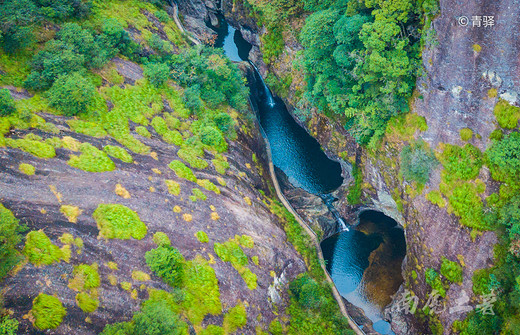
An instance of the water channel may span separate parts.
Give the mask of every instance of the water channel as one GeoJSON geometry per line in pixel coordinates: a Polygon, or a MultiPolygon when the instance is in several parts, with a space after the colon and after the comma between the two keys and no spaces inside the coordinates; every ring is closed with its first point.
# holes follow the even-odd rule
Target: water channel
{"type": "MultiPolygon", "coordinates": [[[[322,241],[321,246],[327,264],[327,268],[341,295],[353,305],[362,309],[365,314],[373,323],[373,329],[382,334],[393,334],[388,323],[382,319],[382,309],[391,302],[391,297],[397,290],[402,281],[400,270],[406,249],[404,234],[395,221],[379,212],[373,211],[365,211],[359,215],[359,222],[351,222],[355,229],[344,229],[339,233],[322,241]]],[[[262,95],[256,99],[259,120],[271,146],[273,164],[284,172],[292,184],[309,192],[323,197],[337,188],[342,184],[341,167],[339,163],[329,159],[322,150],[318,142],[299,126],[290,114],[282,100],[272,95],[259,73],[256,71],[257,81],[262,95]]],[[[247,61],[251,46],[242,36],[240,31],[236,30],[219,16],[219,27],[210,27],[218,33],[214,46],[223,48],[227,56],[234,61],[247,61]]],[[[341,218],[337,217],[339,224],[344,224],[341,218]]]]}

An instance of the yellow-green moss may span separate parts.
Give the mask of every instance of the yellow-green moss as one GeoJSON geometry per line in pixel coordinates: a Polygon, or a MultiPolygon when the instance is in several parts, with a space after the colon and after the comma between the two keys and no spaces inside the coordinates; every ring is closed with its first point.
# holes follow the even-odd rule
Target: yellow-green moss
{"type": "Polygon", "coordinates": [[[156,245],[159,246],[170,246],[171,244],[171,242],[169,238],[165,233],[161,232],[156,232],[153,236],[153,240],[156,245]]]}
{"type": "Polygon", "coordinates": [[[52,158],[56,155],[54,147],[44,142],[39,141],[26,138],[22,139],[16,139],[6,138],[5,141],[6,146],[19,149],[29,153],[37,157],[42,158],[52,158]]]}
{"type": "Polygon", "coordinates": [[[239,304],[229,310],[227,314],[224,317],[223,326],[227,334],[228,333],[235,333],[239,329],[246,325],[247,321],[247,313],[245,307],[243,303],[239,303],[239,304]]]}
{"type": "Polygon", "coordinates": [[[37,231],[32,231],[27,234],[26,238],[26,242],[24,247],[23,252],[28,258],[30,262],[37,266],[42,265],[49,265],[58,262],[62,259],[66,260],[66,255],[64,252],[64,250],[53,244],[46,234],[41,230],[37,231]]]}
{"type": "Polygon", "coordinates": [[[48,295],[41,292],[33,301],[31,313],[34,318],[34,326],[39,329],[43,330],[48,329],[54,329],[58,327],[61,323],[64,317],[67,313],[65,308],[57,297],[48,295]]]}
{"type": "Polygon", "coordinates": [[[19,171],[27,175],[34,175],[35,173],[35,167],[32,165],[25,163],[21,163],[19,166],[19,171]]]}
{"type": "Polygon", "coordinates": [[[520,108],[515,106],[510,105],[506,100],[500,99],[498,103],[495,105],[494,112],[496,118],[500,126],[500,127],[508,129],[513,129],[518,126],[518,122],[520,118],[520,108]]]}
{"type": "Polygon", "coordinates": [[[479,44],[473,44],[473,46],[472,47],[474,51],[478,53],[479,52],[483,49],[482,48],[479,44]]]}
{"type": "Polygon", "coordinates": [[[181,189],[179,183],[175,182],[177,181],[169,180],[164,180],[165,183],[168,189],[168,192],[176,196],[178,196],[180,193],[181,189]]]}
{"type": "Polygon", "coordinates": [[[115,169],[115,165],[113,161],[108,157],[106,153],[100,150],[88,143],[82,143],[80,147],[81,156],[71,155],[68,164],[73,167],[89,172],[100,172],[111,171],[115,169]]]}
{"type": "Polygon", "coordinates": [[[78,217],[82,212],[83,211],[78,208],[80,207],[69,205],[62,205],[60,208],[60,212],[67,218],[69,222],[76,223],[77,223],[77,219],[78,217]]]}
{"type": "Polygon", "coordinates": [[[129,154],[127,150],[121,147],[117,146],[108,145],[103,148],[104,152],[108,154],[108,155],[118,159],[126,163],[133,163],[133,157],[129,154]]]}
{"type": "Polygon", "coordinates": [[[195,234],[198,240],[202,243],[207,243],[209,242],[209,238],[207,234],[203,231],[197,231],[197,233],[195,234]]]}
{"type": "Polygon", "coordinates": [[[467,128],[464,128],[459,131],[460,136],[461,140],[466,141],[470,140],[473,136],[473,131],[471,129],[467,128]]]}
{"type": "Polygon", "coordinates": [[[134,270],[133,272],[132,270],[132,274],[131,276],[133,280],[138,281],[149,281],[150,279],[150,275],[142,271],[138,271],[134,270]]]}

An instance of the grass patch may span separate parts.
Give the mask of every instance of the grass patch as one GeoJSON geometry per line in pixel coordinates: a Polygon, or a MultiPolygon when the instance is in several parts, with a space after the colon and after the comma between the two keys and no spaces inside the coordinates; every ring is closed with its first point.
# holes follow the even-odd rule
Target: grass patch
{"type": "Polygon", "coordinates": [[[90,290],[96,288],[100,287],[100,277],[98,271],[98,266],[96,262],[91,265],[85,264],[81,264],[74,267],[73,278],[69,282],[68,287],[73,290],[78,292],[90,290]]]}
{"type": "Polygon", "coordinates": [[[16,245],[23,239],[19,233],[25,230],[25,226],[20,226],[19,221],[13,214],[11,211],[0,204],[0,234],[1,238],[0,251],[0,280],[5,277],[8,273],[22,258],[17,250],[16,245]]]}
{"type": "Polygon", "coordinates": [[[418,130],[422,131],[426,131],[428,128],[425,118],[417,114],[409,113],[404,114],[402,113],[398,115],[393,117],[389,120],[386,128],[386,132],[387,138],[391,139],[395,139],[397,141],[407,141],[413,139],[414,134],[418,130]]]}
{"type": "Polygon", "coordinates": [[[53,244],[47,236],[42,230],[28,232],[26,237],[26,241],[23,252],[31,263],[37,266],[44,265],[50,265],[63,259],[67,260],[67,249],[70,257],[70,247],[61,249],[57,246],[53,244]]]}
{"type": "Polygon", "coordinates": [[[6,146],[22,150],[35,156],[41,158],[52,158],[56,155],[54,147],[49,144],[35,140],[30,139],[26,137],[27,138],[21,139],[17,139],[5,138],[5,144],[6,146]]]}
{"type": "Polygon", "coordinates": [[[217,158],[212,160],[211,160],[215,168],[218,173],[223,175],[227,173],[226,172],[230,167],[229,163],[226,160],[217,158]]]}
{"type": "Polygon", "coordinates": [[[117,146],[108,145],[103,148],[104,152],[109,155],[126,163],[133,163],[133,158],[124,148],[117,146]]]}
{"type": "Polygon", "coordinates": [[[100,204],[94,212],[93,217],[96,221],[101,236],[107,239],[117,238],[120,239],[130,239],[131,237],[139,240],[145,237],[147,233],[147,227],[140,219],[137,213],[125,206],[117,204],[100,204]]]}
{"type": "Polygon", "coordinates": [[[170,169],[171,169],[176,173],[177,177],[185,179],[189,181],[195,182],[198,180],[197,179],[192,170],[179,160],[174,160],[168,165],[170,169]]]}
{"type": "Polygon", "coordinates": [[[170,144],[173,144],[177,146],[181,146],[183,142],[183,137],[178,131],[174,130],[169,130],[166,121],[162,118],[157,116],[153,118],[151,123],[156,132],[162,137],[164,141],[170,144]]]}
{"type": "Polygon", "coordinates": [[[203,180],[197,180],[197,184],[205,189],[209,191],[213,191],[216,194],[220,194],[220,189],[214,184],[210,181],[206,179],[201,179],[203,180]]]}
{"type": "Polygon", "coordinates": [[[159,246],[170,246],[171,244],[171,242],[169,238],[165,233],[161,232],[156,232],[153,236],[153,240],[156,245],[159,246]]]}
{"type": "Polygon", "coordinates": [[[349,190],[347,195],[347,199],[348,203],[353,205],[355,204],[359,204],[361,199],[362,191],[363,173],[361,168],[354,164],[352,170],[352,174],[354,178],[354,184],[349,187],[349,190]]]}
{"type": "Polygon", "coordinates": [[[35,167],[32,165],[25,163],[21,163],[19,166],[19,171],[27,175],[34,175],[35,173],[35,167]]]}
{"type": "Polygon", "coordinates": [[[60,208],[60,212],[67,218],[69,222],[76,223],[77,223],[77,219],[78,217],[82,212],[83,211],[78,208],[80,207],[69,205],[62,205],[60,208]]]}
{"type": "Polygon", "coordinates": [[[430,201],[432,203],[436,205],[441,208],[444,208],[446,205],[446,201],[442,196],[441,192],[439,191],[435,190],[430,192],[426,195],[426,199],[430,201]]]}
{"type": "Polygon", "coordinates": [[[176,181],[170,180],[164,180],[165,183],[168,189],[168,191],[169,193],[174,195],[177,196],[180,194],[181,189],[180,185],[176,181]]]}
{"type": "MultiPolygon", "coordinates": [[[[248,248],[250,249],[254,247],[254,241],[252,237],[247,235],[243,235],[239,237],[238,238],[239,242],[243,247],[248,248]]],[[[235,238],[237,238],[236,236],[235,238]]]]}
{"type": "Polygon", "coordinates": [[[469,141],[473,136],[473,132],[471,129],[467,128],[464,128],[460,130],[459,134],[462,141],[469,141]]]}
{"type": "Polygon", "coordinates": [[[515,129],[518,125],[518,121],[520,118],[520,108],[515,106],[510,105],[506,100],[500,99],[498,103],[495,105],[494,112],[496,118],[498,123],[499,123],[500,127],[508,129],[515,129]]]}
{"type": "Polygon", "coordinates": [[[203,231],[197,231],[195,235],[199,241],[199,242],[203,243],[207,243],[209,242],[209,238],[207,234],[203,231]]]}
{"type": "Polygon", "coordinates": [[[224,330],[228,333],[234,333],[240,328],[246,325],[247,321],[247,313],[244,304],[241,302],[229,310],[227,314],[224,316],[223,325],[224,330]]]}
{"type": "Polygon", "coordinates": [[[193,188],[192,191],[192,195],[188,198],[193,202],[197,202],[195,201],[200,200],[204,201],[207,200],[207,196],[199,189],[197,188],[193,188]]]}
{"type": "Polygon", "coordinates": [[[462,180],[468,180],[476,178],[478,176],[482,163],[482,155],[478,148],[470,144],[466,144],[462,147],[449,144],[445,144],[444,149],[439,158],[446,171],[445,178],[448,182],[459,179],[462,180]]]}
{"type": "Polygon", "coordinates": [[[119,196],[123,198],[127,199],[131,198],[131,195],[127,189],[125,188],[120,184],[116,184],[115,189],[115,193],[119,196]]]}
{"type": "Polygon", "coordinates": [[[108,157],[106,153],[100,150],[88,143],[82,143],[80,147],[81,156],[71,155],[68,164],[73,167],[89,172],[99,172],[112,171],[116,169],[114,162],[108,157]]]}
{"type": "Polygon", "coordinates": [[[147,138],[151,138],[151,134],[146,127],[142,126],[137,126],[135,129],[136,132],[141,136],[147,138]]]}
{"type": "Polygon", "coordinates": [[[99,304],[99,300],[97,296],[97,293],[96,295],[92,295],[85,292],[81,292],[77,294],[75,298],[77,303],[81,310],[82,310],[87,313],[89,313],[93,312],[98,308],[99,304]]]}
{"type": "Polygon", "coordinates": [[[434,269],[430,268],[428,268],[425,273],[425,280],[428,285],[434,290],[438,292],[440,296],[444,297],[446,296],[446,292],[445,285],[443,284],[441,279],[439,275],[434,269]]]}
{"type": "Polygon", "coordinates": [[[133,280],[138,281],[148,281],[151,279],[149,274],[146,273],[142,271],[134,271],[136,270],[132,271],[132,275],[131,276],[133,280]]]}
{"type": "Polygon", "coordinates": [[[215,253],[225,262],[230,262],[232,265],[239,273],[246,283],[246,284],[250,290],[256,289],[257,285],[257,276],[247,267],[249,263],[248,257],[244,253],[237,240],[239,240],[238,236],[233,240],[229,240],[222,244],[220,243],[214,243],[214,249],[215,253]]]}
{"type": "Polygon", "coordinates": [[[203,151],[199,152],[198,151],[198,150],[186,147],[184,147],[178,151],[178,156],[186,162],[193,168],[199,169],[203,169],[207,168],[209,164],[203,159],[199,158],[200,155],[203,155],[203,151]]]}
{"type": "Polygon", "coordinates": [[[64,317],[67,313],[65,308],[57,297],[48,295],[41,292],[33,301],[31,313],[34,318],[34,326],[39,329],[43,330],[48,329],[54,329],[58,327],[61,323],[64,317]]]}
{"type": "Polygon", "coordinates": [[[71,129],[75,132],[94,137],[98,138],[102,138],[108,135],[102,126],[97,123],[88,121],[80,120],[68,120],[67,123],[71,129]]]}

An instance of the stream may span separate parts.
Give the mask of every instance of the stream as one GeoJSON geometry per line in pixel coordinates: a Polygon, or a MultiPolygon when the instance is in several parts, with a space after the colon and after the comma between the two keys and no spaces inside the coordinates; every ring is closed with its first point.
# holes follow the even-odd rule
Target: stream
{"type": "MultiPolygon", "coordinates": [[[[328,271],[343,298],[353,305],[362,309],[366,317],[372,321],[374,330],[381,334],[393,334],[389,323],[382,319],[382,309],[391,302],[391,297],[397,290],[402,281],[400,269],[406,250],[404,233],[394,220],[377,211],[364,211],[359,216],[359,222],[350,222],[352,229],[347,227],[333,206],[330,193],[342,185],[341,164],[328,158],[322,150],[317,140],[309,135],[292,117],[281,99],[273,95],[256,68],[258,91],[263,93],[251,98],[257,107],[260,124],[270,144],[273,164],[284,172],[291,184],[313,194],[320,196],[336,218],[340,233],[325,239],[321,244],[328,271]]],[[[241,33],[226,22],[223,17],[219,16],[219,28],[207,24],[218,33],[214,46],[223,48],[226,55],[233,61],[245,61],[254,66],[249,60],[250,44],[242,37],[241,33]]]]}

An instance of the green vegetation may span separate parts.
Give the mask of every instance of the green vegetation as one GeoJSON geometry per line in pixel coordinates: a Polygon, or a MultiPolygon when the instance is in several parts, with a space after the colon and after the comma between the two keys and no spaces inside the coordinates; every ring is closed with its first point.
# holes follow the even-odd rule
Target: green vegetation
{"type": "Polygon", "coordinates": [[[168,192],[176,196],[177,196],[180,194],[181,188],[180,189],[180,184],[175,181],[171,180],[164,180],[165,183],[168,189],[168,192]]]}
{"type": "Polygon", "coordinates": [[[239,238],[238,237],[233,240],[229,240],[222,244],[220,243],[214,243],[214,249],[215,253],[225,262],[230,262],[235,269],[237,270],[244,280],[249,289],[253,290],[257,288],[257,276],[248,268],[249,262],[248,258],[243,251],[238,242],[239,238]]]}
{"type": "Polygon", "coordinates": [[[66,122],[73,131],[90,136],[101,138],[107,136],[107,132],[103,128],[102,126],[97,123],[88,121],[78,120],[70,120],[66,122]]]}
{"type": "Polygon", "coordinates": [[[0,316],[0,334],[5,335],[16,335],[18,330],[19,324],[18,320],[10,318],[9,315],[4,315],[0,316]]]}
{"type": "Polygon", "coordinates": [[[207,243],[209,242],[209,238],[207,234],[203,231],[197,231],[196,236],[199,241],[199,242],[203,243],[207,243]]]}
{"type": "Polygon", "coordinates": [[[193,202],[197,202],[195,201],[200,200],[204,201],[207,200],[207,196],[199,189],[197,188],[193,188],[192,191],[192,195],[188,198],[193,202]]]}
{"type": "Polygon", "coordinates": [[[0,276],[0,280],[4,278],[8,273],[22,258],[19,253],[15,248],[18,243],[21,242],[21,238],[20,233],[25,230],[25,226],[20,226],[19,222],[10,210],[6,208],[0,203],[0,276]]]}
{"type": "Polygon", "coordinates": [[[165,233],[161,232],[156,232],[153,236],[153,240],[156,245],[160,247],[160,246],[164,246],[166,247],[171,245],[171,242],[169,238],[165,233]]]}
{"type": "MultiPolygon", "coordinates": [[[[69,205],[62,205],[60,208],[60,212],[67,218],[69,222],[75,223],[77,222],[77,218],[82,212],[83,211],[78,208],[80,207],[69,205]]],[[[67,244],[71,244],[69,243],[64,243],[67,244]]]]}
{"type": "Polygon", "coordinates": [[[415,181],[421,184],[426,184],[429,180],[430,172],[438,163],[432,151],[425,142],[413,142],[403,148],[400,155],[401,165],[400,170],[404,178],[409,181],[415,181]]]}
{"type": "Polygon", "coordinates": [[[16,139],[6,138],[5,141],[6,146],[19,149],[29,153],[37,157],[42,158],[52,158],[56,156],[55,149],[50,145],[44,142],[37,140],[32,139],[26,136],[25,138],[21,139],[16,139]]]}
{"type": "Polygon", "coordinates": [[[473,131],[471,129],[467,128],[464,128],[459,131],[460,136],[461,140],[465,141],[469,141],[473,136],[473,131]]]}
{"type": "MultiPolygon", "coordinates": [[[[44,265],[50,265],[63,259],[67,261],[67,248],[60,248],[52,243],[45,233],[41,230],[37,231],[32,231],[27,234],[26,241],[23,252],[28,258],[30,262],[37,266],[44,265]]],[[[69,251],[69,257],[70,255],[70,249],[69,251]]]]}
{"type": "Polygon", "coordinates": [[[81,156],[71,155],[68,164],[73,167],[89,172],[100,172],[111,171],[116,168],[114,162],[110,159],[106,153],[98,149],[92,145],[88,143],[82,143],[80,147],[81,156]]]}
{"type": "Polygon", "coordinates": [[[87,313],[91,313],[97,309],[99,305],[99,301],[97,288],[100,286],[100,277],[98,271],[98,266],[96,262],[91,265],[83,264],[74,267],[73,277],[69,282],[68,287],[78,293],[76,296],[76,301],[81,310],[87,313]]]}
{"type": "Polygon", "coordinates": [[[87,79],[78,73],[73,73],[65,76],[59,76],[47,93],[47,97],[50,106],[55,108],[60,111],[65,115],[70,116],[77,115],[83,112],[88,112],[90,108],[95,102],[95,95],[97,93],[93,84],[87,79]]]}
{"type": "Polygon", "coordinates": [[[145,237],[147,233],[147,227],[140,219],[137,213],[125,206],[117,204],[100,204],[94,212],[92,217],[96,220],[100,236],[109,239],[115,238],[122,239],[129,239],[132,237],[139,240],[145,237]]]}
{"type": "Polygon", "coordinates": [[[213,158],[212,162],[217,172],[223,175],[226,174],[227,168],[228,170],[230,166],[229,164],[226,160],[222,159],[216,159],[218,158],[214,159],[213,158]]]}
{"type": "Polygon", "coordinates": [[[234,333],[240,328],[246,325],[247,321],[247,313],[245,307],[243,303],[239,303],[239,304],[229,310],[227,314],[224,317],[223,326],[224,330],[228,333],[234,333]]]}
{"type": "Polygon", "coordinates": [[[520,118],[520,108],[515,106],[510,105],[507,101],[500,99],[498,103],[495,105],[494,112],[496,118],[500,126],[500,127],[508,129],[513,129],[518,126],[518,122],[520,118]]]}
{"type": "Polygon", "coordinates": [[[411,29],[417,29],[426,18],[433,14],[439,7],[427,7],[418,2],[404,0],[396,3],[370,1],[356,2],[329,1],[325,2],[306,1],[305,8],[315,12],[307,18],[300,35],[301,41],[305,49],[302,64],[306,72],[307,90],[305,94],[315,105],[328,115],[333,113],[344,114],[347,118],[346,126],[360,144],[373,143],[384,134],[387,121],[393,116],[409,110],[408,101],[412,94],[420,63],[420,39],[411,37],[406,33],[411,29]]]}
{"type": "Polygon", "coordinates": [[[15,103],[8,89],[2,88],[4,89],[0,89],[0,117],[7,116],[14,114],[16,112],[16,108],[15,103]]]}
{"type": "Polygon", "coordinates": [[[445,176],[447,181],[457,180],[455,179],[468,180],[473,179],[478,176],[482,163],[482,154],[477,148],[470,144],[467,144],[462,147],[454,146],[456,145],[446,144],[441,156],[440,155],[440,160],[446,171],[445,176]]]}
{"type": "Polygon", "coordinates": [[[238,239],[241,246],[245,247],[250,249],[254,247],[254,241],[252,237],[247,235],[241,235],[238,239]]]}
{"type": "Polygon", "coordinates": [[[140,135],[146,138],[151,138],[151,135],[147,128],[143,126],[139,126],[135,128],[135,131],[140,135]]]}
{"type": "Polygon", "coordinates": [[[362,192],[363,172],[361,168],[354,164],[352,170],[352,174],[354,178],[354,183],[353,185],[349,187],[349,192],[347,195],[347,199],[348,203],[353,205],[361,203],[360,202],[360,200],[362,192]]]}
{"type": "Polygon", "coordinates": [[[117,146],[108,145],[103,148],[103,150],[105,153],[126,163],[131,163],[133,162],[133,158],[124,148],[117,146]]]}
{"type": "Polygon", "coordinates": [[[202,159],[198,157],[203,157],[204,153],[203,150],[197,150],[193,148],[184,147],[177,152],[178,156],[186,162],[193,168],[200,169],[205,169],[209,164],[203,159],[202,159]]]}
{"type": "Polygon", "coordinates": [[[442,259],[441,270],[441,274],[450,281],[454,283],[462,283],[462,267],[456,262],[451,261],[447,259],[447,258],[443,256],[442,259]]]}
{"type": "Polygon", "coordinates": [[[146,262],[150,269],[160,277],[168,284],[174,287],[179,287],[183,285],[185,274],[186,261],[180,252],[176,249],[170,246],[163,245],[149,251],[145,255],[146,262]]]}
{"type": "Polygon", "coordinates": [[[507,182],[507,181],[515,179],[518,172],[520,172],[520,133],[514,132],[508,135],[507,135],[501,140],[494,143],[487,151],[487,157],[489,161],[492,177],[496,180],[507,182]]]}
{"type": "Polygon", "coordinates": [[[162,136],[162,137],[165,142],[179,146],[182,145],[183,141],[182,135],[178,131],[174,130],[169,130],[166,121],[162,118],[157,116],[153,118],[151,123],[157,133],[162,136]]]}
{"type": "Polygon", "coordinates": [[[144,71],[144,75],[152,85],[158,88],[164,85],[168,79],[170,71],[168,65],[161,63],[150,63],[145,67],[144,71]]]}
{"type": "Polygon", "coordinates": [[[443,208],[446,206],[446,202],[442,195],[440,191],[435,190],[426,194],[426,199],[433,203],[441,208],[443,208]]]}
{"type": "Polygon", "coordinates": [[[61,323],[64,317],[67,313],[61,302],[57,297],[41,293],[34,299],[32,308],[31,313],[34,318],[34,326],[39,329],[43,330],[46,329],[54,329],[58,327],[61,323]]]}
{"type": "Polygon", "coordinates": [[[76,295],[76,301],[81,310],[82,310],[87,313],[89,313],[93,312],[98,308],[99,304],[99,300],[95,298],[94,298],[89,294],[85,292],[81,292],[76,295]]]}
{"type": "Polygon", "coordinates": [[[185,179],[194,182],[198,181],[192,170],[179,160],[173,160],[168,166],[176,173],[177,177],[185,179]]]}
{"type": "Polygon", "coordinates": [[[35,173],[35,167],[32,165],[25,163],[21,163],[19,166],[19,171],[27,175],[34,175],[35,173]]]}
{"type": "Polygon", "coordinates": [[[431,286],[432,289],[437,291],[442,297],[446,297],[446,292],[445,285],[443,284],[441,279],[439,275],[434,269],[430,268],[428,268],[425,273],[425,279],[427,284],[431,286]]]}
{"type": "Polygon", "coordinates": [[[220,189],[214,184],[208,180],[206,179],[199,179],[198,181],[197,179],[197,184],[205,189],[209,191],[213,191],[216,194],[220,194],[220,189]]]}

